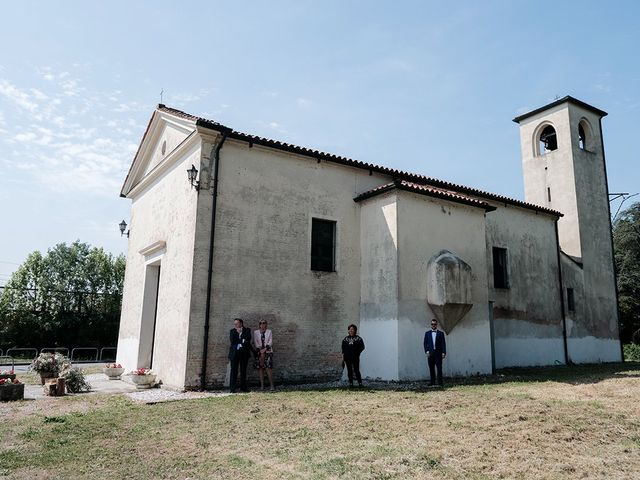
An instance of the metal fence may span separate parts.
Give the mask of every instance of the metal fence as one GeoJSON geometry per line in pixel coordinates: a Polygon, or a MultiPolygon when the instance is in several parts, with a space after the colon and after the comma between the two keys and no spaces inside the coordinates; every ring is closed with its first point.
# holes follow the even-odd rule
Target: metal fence
{"type": "Polygon", "coordinates": [[[4,366],[9,359],[13,364],[21,365],[28,364],[41,353],[60,353],[70,358],[72,363],[92,363],[114,361],[116,357],[117,347],[74,347],[70,349],[66,347],[46,347],[39,350],[32,347],[14,347],[6,349],[6,356],[2,348],[0,350],[0,364],[4,366]]]}

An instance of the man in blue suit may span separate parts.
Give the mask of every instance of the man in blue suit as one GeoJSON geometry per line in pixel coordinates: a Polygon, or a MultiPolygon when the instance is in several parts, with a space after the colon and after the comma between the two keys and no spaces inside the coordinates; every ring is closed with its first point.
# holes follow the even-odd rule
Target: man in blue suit
{"type": "Polygon", "coordinates": [[[446,345],[445,336],[443,332],[437,329],[438,323],[436,319],[431,319],[431,330],[426,332],[424,338],[424,349],[427,356],[428,363],[430,374],[430,382],[429,386],[434,386],[436,378],[436,368],[437,370],[437,382],[439,386],[443,386],[442,367],[443,360],[446,356],[446,345]]]}

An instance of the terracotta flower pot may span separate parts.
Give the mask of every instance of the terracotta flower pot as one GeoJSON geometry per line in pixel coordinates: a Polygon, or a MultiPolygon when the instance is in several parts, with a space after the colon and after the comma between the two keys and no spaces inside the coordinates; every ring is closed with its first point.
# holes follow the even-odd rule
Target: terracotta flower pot
{"type": "Polygon", "coordinates": [[[103,370],[104,374],[107,375],[108,379],[111,380],[121,380],[121,376],[124,372],[124,368],[115,368],[105,367],[103,370]]]}

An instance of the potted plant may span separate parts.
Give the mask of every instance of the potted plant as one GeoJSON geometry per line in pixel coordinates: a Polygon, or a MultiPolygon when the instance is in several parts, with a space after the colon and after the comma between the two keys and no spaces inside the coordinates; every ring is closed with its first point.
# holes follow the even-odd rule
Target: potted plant
{"type": "Polygon", "coordinates": [[[12,380],[5,378],[0,378],[0,401],[5,401],[20,400],[24,399],[24,384],[16,378],[12,380]]]}
{"type": "Polygon", "coordinates": [[[74,393],[89,392],[91,389],[91,385],[87,381],[83,372],[82,369],[75,367],[69,367],[60,372],[59,378],[65,380],[66,391],[70,393],[74,393]]]}
{"type": "Polygon", "coordinates": [[[41,384],[44,385],[47,378],[56,378],[62,370],[70,367],[70,360],[65,356],[59,353],[41,353],[31,362],[30,369],[33,371],[40,374],[41,380],[41,384]]]}
{"type": "Polygon", "coordinates": [[[107,376],[109,380],[121,380],[121,376],[124,372],[124,369],[121,364],[117,363],[107,363],[104,368],[103,371],[107,376]]]}
{"type": "Polygon", "coordinates": [[[136,386],[137,389],[149,389],[155,383],[156,375],[152,370],[145,368],[139,368],[129,373],[130,374],[133,382],[136,386]]]}
{"type": "Polygon", "coordinates": [[[1,370],[0,373],[0,379],[10,379],[11,381],[15,380],[16,376],[13,369],[9,370],[1,370]]]}

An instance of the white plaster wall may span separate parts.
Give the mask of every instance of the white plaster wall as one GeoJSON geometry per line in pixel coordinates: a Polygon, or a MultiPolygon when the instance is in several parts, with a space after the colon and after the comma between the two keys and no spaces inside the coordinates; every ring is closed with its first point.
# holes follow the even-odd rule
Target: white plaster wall
{"type": "Polygon", "coordinates": [[[563,104],[544,112],[523,120],[520,125],[521,147],[525,196],[527,202],[560,211],[563,215],[558,222],[559,235],[561,248],[568,254],[577,257],[582,257],[582,250],[580,232],[580,221],[576,199],[576,184],[572,158],[570,117],[567,105],[563,104]],[[555,128],[558,141],[558,149],[543,155],[535,155],[535,148],[540,127],[543,122],[549,123],[555,128]],[[548,197],[548,187],[551,191],[551,202],[548,197]]]}
{"type": "Polygon", "coordinates": [[[154,140],[156,141],[150,153],[150,158],[145,173],[145,175],[155,168],[161,161],[185,139],[188,134],[183,130],[179,129],[174,126],[163,123],[154,140]],[[162,153],[162,145],[164,141],[166,143],[165,154],[162,153]]]}
{"type": "Polygon", "coordinates": [[[564,349],[562,336],[553,338],[549,337],[543,338],[530,337],[526,338],[518,337],[505,338],[505,337],[495,339],[496,358],[496,368],[530,366],[564,365],[564,349]]]}
{"type": "MultiPolygon", "coordinates": [[[[251,329],[257,328],[258,319],[266,319],[274,335],[275,377],[289,381],[339,378],[341,374],[341,342],[349,323],[358,323],[360,300],[360,207],[352,200],[357,195],[389,180],[362,170],[303,157],[228,139],[221,152],[212,296],[213,300],[207,370],[207,384],[222,385],[226,376],[229,332],[234,317],[241,317],[251,329]],[[313,217],[337,221],[336,272],[313,272],[310,268],[311,221],[313,217]]],[[[189,337],[189,379],[197,378],[202,355],[204,299],[197,315],[193,312],[193,327],[189,337]]],[[[201,254],[208,246],[208,224],[204,213],[196,237],[196,257],[204,262],[208,253],[201,254]]],[[[201,203],[199,209],[209,209],[210,203],[201,203]]]]}
{"type": "Polygon", "coordinates": [[[190,187],[185,173],[192,163],[199,165],[200,145],[196,143],[170,166],[159,178],[132,199],[129,241],[118,346],[117,361],[123,364],[126,370],[149,366],[137,364],[139,345],[145,266],[146,259],[139,251],[159,241],[166,241],[166,252],[161,257],[161,267],[154,350],[153,369],[166,386],[178,388],[184,387],[187,339],[190,308],[190,289],[192,273],[196,210],[196,192],[190,187]]]}
{"type": "Polygon", "coordinates": [[[467,375],[491,372],[491,347],[488,310],[485,229],[484,209],[459,204],[407,192],[400,192],[398,203],[398,257],[399,269],[398,304],[398,326],[399,378],[404,379],[425,379],[428,375],[426,360],[423,347],[424,334],[433,315],[427,303],[427,264],[432,257],[444,249],[451,251],[470,265],[473,273],[472,288],[473,306],[446,337],[448,354],[443,367],[445,375],[467,375]]]}
{"type": "Polygon", "coordinates": [[[562,313],[558,256],[555,229],[555,217],[526,209],[496,204],[497,210],[487,213],[486,247],[487,279],[489,286],[489,300],[494,302],[493,311],[495,359],[496,367],[542,365],[554,365],[560,359],[564,364],[564,348],[562,338],[562,313]],[[509,289],[494,288],[493,267],[493,247],[507,248],[509,289]],[[521,349],[528,342],[531,347],[521,349]]]}
{"type": "Polygon", "coordinates": [[[569,338],[568,343],[571,359],[576,363],[589,363],[612,362],[617,362],[621,361],[621,352],[619,339],[607,339],[590,336],[576,338],[569,338]]]}
{"type": "Polygon", "coordinates": [[[563,255],[562,262],[565,302],[567,306],[566,288],[574,288],[575,311],[566,311],[566,318],[568,342],[568,352],[569,360],[574,363],[593,363],[609,361],[621,361],[622,357],[620,342],[617,338],[609,339],[586,334],[584,333],[594,329],[585,324],[589,314],[589,304],[594,301],[585,290],[585,270],[563,255]]]}
{"type": "MultiPolygon", "coordinates": [[[[615,287],[614,264],[610,228],[610,221],[605,169],[598,115],[571,104],[569,110],[573,158],[580,225],[585,300],[584,307],[584,315],[580,318],[572,336],[596,337],[615,340],[619,339],[615,287]],[[587,149],[583,150],[578,147],[578,126],[581,119],[589,123],[591,132],[587,139],[587,149]]],[[[615,355],[621,361],[619,345],[610,355],[615,355]]]]}
{"type": "Polygon", "coordinates": [[[361,233],[361,293],[359,334],[366,342],[366,348],[361,357],[361,374],[368,378],[392,380],[399,380],[398,361],[398,255],[397,194],[396,191],[361,201],[360,225],[361,233]]]}

